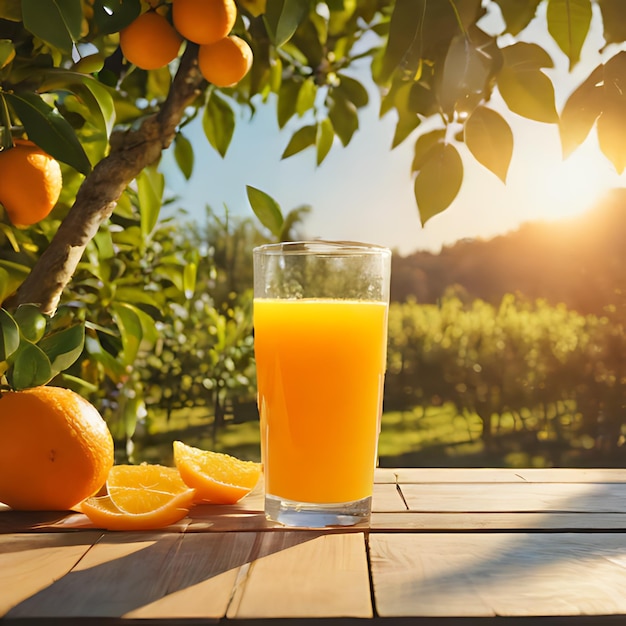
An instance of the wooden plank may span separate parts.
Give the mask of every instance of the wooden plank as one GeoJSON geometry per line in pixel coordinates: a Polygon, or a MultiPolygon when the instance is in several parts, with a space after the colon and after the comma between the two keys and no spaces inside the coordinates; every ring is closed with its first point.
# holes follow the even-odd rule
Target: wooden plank
{"type": "Polygon", "coordinates": [[[626,513],[558,513],[554,512],[549,514],[529,512],[509,513],[479,513],[457,512],[438,513],[422,512],[373,512],[370,524],[371,530],[377,532],[397,532],[416,531],[425,532],[448,531],[491,532],[500,530],[517,531],[544,531],[548,530],[601,532],[626,530],[626,513]]]}
{"type": "MultiPolygon", "coordinates": [[[[269,521],[265,518],[263,499],[257,496],[245,499],[235,505],[215,505],[205,504],[194,507],[189,514],[190,522],[185,532],[223,532],[272,530],[274,532],[284,530],[293,530],[278,523],[269,521]]],[[[408,510],[396,485],[390,483],[374,484],[373,502],[372,506],[373,510],[395,511],[402,512],[408,510]]],[[[356,528],[365,529],[368,524],[359,524],[356,528]]]]}
{"type": "Polygon", "coordinates": [[[189,619],[218,620],[225,616],[241,566],[248,566],[256,552],[259,541],[256,533],[228,533],[191,534],[185,535],[175,554],[167,563],[170,573],[165,595],[158,599],[128,612],[123,617],[141,619],[189,619]]]}
{"type": "Polygon", "coordinates": [[[243,570],[227,615],[228,619],[263,618],[324,618],[347,617],[371,618],[372,611],[364,533],[331,533],[304,531],[294,531],[287,533],[262,533],[258,556],[247,569],[243,570]]]}
{"type": "Polygon", "coordinates": [[[375,484],[374,487],[372,502],[372,511],[382,511],[407,512],[407,507],[399,490],[396,484],[386,484],[375,484]]]}
{"type": "Polygon", "coordinates": [[[100,537],[101,532],[83,532],[79,533],[61,533],[49,534],[41,533],[0,535],[0,616],[11,615],[20,611],[20,607],[41,592],[52,585],[70,571],[100,537]]]}
{"type": "Polygon", "coordinates": [[[597,469],[559,468],[525,468],[521,469],[505,468],[377,468],[374,480],[378,483],[398,483],[402,484],[417,483],[508,483],[527,482],[556,483],[609,482],[626,483],[626,469],[617,468],[597,469]]]}
{"type": "Polygon", "coordinates": [[[533,511],[547,513],[562,512],[626,513],[626,483],[566,483],[560,484],[538,483],[451,484],[442,483],[438,484],[408,484],[400,486],[402,493],[410,511],[431,512],[515,512],[533,511]]]}
{"type": "Polygon", "coordinates": [[[107,534],[91,549],[84,556],[70,572],[34,596],[23,602],[8,614],[12,617],[29,618],[120,617],[165,595],[168,581],[167,565],[182,538],[180,533],[121,532],[107,534]]]}
{"type": "Polygon", "coordinates": [[[626,534],[561,534],[557,537],[550,533],[522,534],[500,533],[474,534],[390,534],[370,534],[370,549],[375,600],[378,614],[383,617],[433,617],[546,616],[603,615],[626,614],[626,534]]]}

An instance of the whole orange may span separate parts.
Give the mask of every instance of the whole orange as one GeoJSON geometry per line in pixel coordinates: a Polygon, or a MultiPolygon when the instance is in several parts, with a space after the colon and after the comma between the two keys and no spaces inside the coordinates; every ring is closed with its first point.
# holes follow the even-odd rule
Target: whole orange
{"type": "Polygon", "coordinates": [[[105,422],[95,407],[77,393],[60,387],[41,386],[25,390],[4,392],[0,397],[0,501],[17,510],[68,510],[95,493],[103,486],[114,461],[114,452],[112,436],[105,422]]]}
{"type": "Polygon", "coordinates": [[[0,202],[4,207],[11,222],[16,226],[28,226],[39,222],[49,214],[58,200],[62,187],[62,175],[59,163],[33,143],[29,141],[15,140],[15,146],[0,152],[0,202]]]}
{"type": "Polygon", "coordinates": [[[120,47],[123,54],[126,59],[141,69],[149,70],[158,69],[165,66],[177,57],[180,50],[182,39],[174,28],[164,16],[154,11],[148,11],[139,16],[125,28],[120,31],[120,47]]]}
{"type": "Polygon", "coordinates": [[[227,36],[234,26],[237,15],[237,8],[234,0],[173,0],[172,17],[175,28],[183,37],[197,44],[208,44],[213,43],[227,36]]]}
{"type": "Polygon", "coordinates": [[[203,76],[211,83],[218,87],[230,87],[236,84],[245,76],[252,66],[253,58],[253,53],[247,42],[236,36],[229,36],[212,44],[200,45],[198,53],[198,66],[203,76]]]}

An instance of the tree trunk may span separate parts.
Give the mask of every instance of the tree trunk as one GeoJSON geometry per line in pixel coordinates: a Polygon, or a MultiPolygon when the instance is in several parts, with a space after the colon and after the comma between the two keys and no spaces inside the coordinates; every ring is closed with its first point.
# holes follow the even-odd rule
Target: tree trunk
{"type": "Polygon", "coordinates": [[[4,303],[5,307],[15,307],[23,303],[37,304],[43,313],[52,314],[56,309],[63,291],[70,281],[87,245],[97,232],[101,224],[111,216],[120,197],[128,185],[143,169],[156,161],[173,140],[187,105],[198,95],[204,79],[197,68],[197,46],[188,43],[168,95],[159,112],[144,120],[139,128],[112,135],[110,154],[99,162],[85,179],[79,190],[74,203],[52,240],[14,296],[4,303]]]}

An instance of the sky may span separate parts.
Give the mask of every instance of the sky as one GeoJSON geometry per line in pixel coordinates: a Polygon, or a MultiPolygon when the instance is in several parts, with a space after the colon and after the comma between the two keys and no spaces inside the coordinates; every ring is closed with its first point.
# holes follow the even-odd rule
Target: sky
{"type": "MultiPolygon", "coordinates": [[[[449,208],[422,226],[415,201],[410,168],[416,136],[429,126],[423,123],[402,145],[390,150],[396,121],[392,113],[379,119],[380,96],[373,85],[370,90],[370,105],[360,112],[360,127],[346,148],[337,141],[323,163],[316,167],[314,148],[284,160],[280,157],[293,132],[305,122],[294,118],[282,131],[277,127],[275,102],[260,105],[252,118],[248,111],[239,111],[234,137],[225,158],[220,157],[206,142],[199,119],[184,130],[194,145],[196,160],[192,177],[188,182],[176,170],[170,153],[163,160],[170,191],[178,197],[173,206],[185,209],[191,217],[204,218],[206,204],[220,216],[226,208],[231,215],[254,217],[246,195],[246,184],[259,188],[276,200],[284,213],[306,204],[312,208],[299,229],[307,238],[346,239],[385,245],[404,255],[420,249],[435,252],[462,239],[488,238],[515,230],[524,222],[568,217],[587,211],[612,188],[626,185],[626,175],[618,176],[609,161],[600,154],[594,130],[579,149],[563,162],[557,127],[524,119],[508,111],[496,92],[490,105],[504,114],[513,129],[515,144],[506,184],[470,157],[464,146],[456,144],[463,157],[465,172],[460,193],[449,208]]],[[[594,21],[579,63],[570,74],[567,70],[567,59],[544,35],[545,23],[537,19],[525,32],[523,39],[544,44],[555,62],[555,70],[546,70],[555,84],[558,111],[571,91],[603,60],[598,51],[604,45],[595,4],[594,21]]],[[[494,33],[500,30],[499,15],[492,14],[482,26],[494,33]]],[[[605,51],[612,56],[615,48],[605,51]]]]}

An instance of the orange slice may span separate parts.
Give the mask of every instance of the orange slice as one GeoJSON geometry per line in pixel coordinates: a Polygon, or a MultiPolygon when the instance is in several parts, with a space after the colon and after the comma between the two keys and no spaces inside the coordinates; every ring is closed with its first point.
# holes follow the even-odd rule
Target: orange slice
{"type": "Polygon", "coordinates": [[[160,528],[174,523],[185,517],[193,503],[195,491],[184,483],[177,469],[155,464],[143,464],[139,465],[116,465],[111,468],[107,480],[107,496],[93,497],[82,502],[79,508],[97,526],[111,530],[144,530],[160,528]]]}
{"type": "Polygon", "coordinates": [[[261,472],[261,464],[255,462],[242,460],[226,454],[203,450],[185,444],[176,440],[173,444],[174,462],[184,482],[196,491],[196,502],[204,501],[219,504],[233,504],[245,496],[257,485],[261,472]]]}
{"type": "Polygon", "coordinates": [[[161,506],[153,507],[154,502],[142,512],[130,513],[120,510],[114,503],[108,495],[88,498],[81,503],[77,508],[88,517],[93,524],[99,528],[110,530],[152,530],[165,527],[175,523],[185,517],[189,510],[189,494],[185,493],[176,495],[168,494],[168,499],[161,506]]]}
{"type": "Polygon", "coordinates": [[[189,499],[189,504],[193,503],[194,495],[193,490],[184,482],[176,468],[155,464],[143,463],[139,465],[114,465],[109,472],[106,483],[107,492],[113,502],[120,510],[130,513],[143,513],[151,507],[158,508],[167,503],[171,496],[186,493],[189,499]]]}

